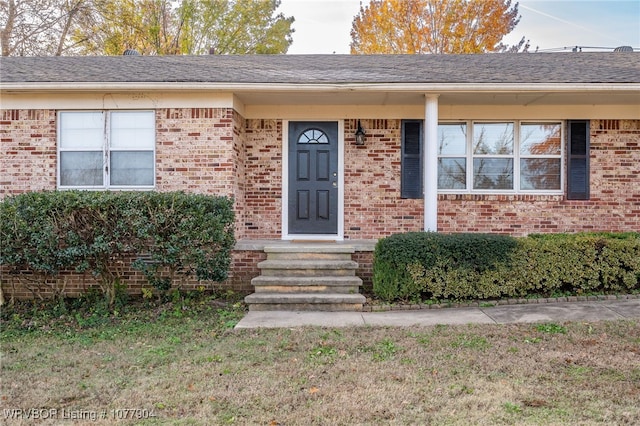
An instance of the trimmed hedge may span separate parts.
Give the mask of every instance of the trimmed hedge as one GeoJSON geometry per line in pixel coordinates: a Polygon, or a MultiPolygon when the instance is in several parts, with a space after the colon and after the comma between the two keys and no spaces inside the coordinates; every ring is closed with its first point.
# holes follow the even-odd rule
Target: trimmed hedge
{"type": "Polygon", "coordinates": [[[539,295],[632,292],[640,290],[640,233],[593,233],[536,235],[520,238],[489,234],[443,234],[418,232],[394,235],[379,241],[374,254],[373,287],[375,295],[384,301],[441,299],[452,300],[476,300],[521,297],[539,295]]]}
{"type": "Polygon", "coordinates": [[[26,193],[4,199],[0,204],[0,264],[10,273],[53,288],[55,292],[65,292],[56,279],[61,271],[89,272],[95,277],[111,305],[114,301],[117,290],[125,285],[123,275],[128,266],[142,271],[152,285],[162,290],[168,289],[175,281],[193,276],[201,280],[223,281],[227,277],[234,240],[234,217],[232,202],[229,198],[183,193],[62,191],[26,193]]]}

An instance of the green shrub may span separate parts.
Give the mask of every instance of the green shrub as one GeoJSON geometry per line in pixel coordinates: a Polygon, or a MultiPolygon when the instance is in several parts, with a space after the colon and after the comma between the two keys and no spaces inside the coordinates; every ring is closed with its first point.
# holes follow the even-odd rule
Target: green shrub
{"type": "Polygon", "coordinates": [[[201,280],[222,281],[227,278],[232,249],[235,241],[233,235],[233,223],[234,219],[231,200],[225,198],[179,193],[171,193],[149,199],[145,205],[147,216],[148,230],[140,231],[140,235],[151,242],[144,252],[149,256],[145,259],[139,259],[133,264],[136,268],[144,272],[150,282],[159,289],[166,290],[179,278],[183,280],[188,277],[194,276],[201,280]]]}
{"type": "Polygon", "coordinates": [[[427,291],[427,280],[416,280],[411,274],[419,271],[420,266],[426,271],[433,270],[441,271],[446,275],[448,271],[455,270],[454,274],[469,274],[468,270],[481,272],[494,269],[500,261],[506,258],[516,245],[516,240],[510,236],[485,234],[447,234],[415,232],[393,235],[378,242],[374,253],[373,276],[374,293],[383,300],[410,299],[419,298],[423,292],[427,291]]]}
{"type": "Polygon", "coordinates": [[[0,263],[10,275],[17,276],[21,283],[36,295],[41,297],[40,289],[47,286],[57,298],[64,297],[64,284],[57,279],[59,272],[72,265],[77,254],[77,249],[61,243],[61,239],[67,227],[62,215],[65,204],[70,204],[68,196],[55,192],[50,193],[27,193],[7,198],[0,203],[0,263]]]}
{"type": "Polygon", "coordinates": [[[632,292],[640,289],[640,233],[588,233],[537,235],[521,238],[481,234],[459,234],[409,233],[389,237],[378,242],[374,256],[374,293],[385,301],[425,299],[471,300],[568,293],[583,294],[602,292],[632,292]]]}
{"type": "Polygon", "coordinates": [[[47,286],[55,285],[58,293],[64,293],[64,285],[60,286],[58,277],[61,271],[89,272],[95,277],[110,305],[114,302],[118,288],[125,284],[125,271],[131,266],[141,270],[152,284],[163,289],[169,288],[176,280],[194,276],[198,279],[220,281],[226,278],[234,242],[233,231],[234,217],[231,200],[227,198],[183,193],[65,191],[28,193],[6,198],[0,204],[0,237],[2,241],[0,264],[22,281],[47,286]],[[137,257],[143,259],[132,262],[137,257]]]}

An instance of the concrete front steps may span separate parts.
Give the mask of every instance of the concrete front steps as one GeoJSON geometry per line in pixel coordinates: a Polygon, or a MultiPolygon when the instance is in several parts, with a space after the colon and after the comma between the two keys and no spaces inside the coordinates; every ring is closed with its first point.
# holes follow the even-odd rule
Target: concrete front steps
{"type": "Polygon", "coordinates": [[[303,244],[293,243],[286,246],[264,247],[268,259],[258,264],[261,275],[251,280],[256,292],[244,298],[251,311],[271,311],[275,310],[294,311],[361,311],[366,298],[358,292],[363,281],[354,274],[359,265],[350,259],[355,248],[346,245],[315,243],[303,244]]]}

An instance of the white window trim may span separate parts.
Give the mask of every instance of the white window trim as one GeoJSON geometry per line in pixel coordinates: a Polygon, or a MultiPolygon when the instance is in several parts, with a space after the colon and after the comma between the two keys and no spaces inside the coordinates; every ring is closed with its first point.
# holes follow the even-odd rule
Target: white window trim
{"type": "Polygon", "coordinates": [[[562,120],[529,120],[525,119],[511,120],[486,120],[451,120],[441,121],[437,124],[458,124],[463,123],[467,126],[466,145],[466,152],[465,156],[457,155],[437,155],[438,159],[443,158],[466,158],[466,189],[438,189],[438,194],[467,194],[500,195],[525,194],[532,195],[563,195],[565,191],[566,159],[566,122],[562,120]],[[474,123],[514,123],[514,143],[512,155],[496,155],[474,156],[472,152],[473,144],[473,127],[474,123]],[[560,188],[556,190],[524,190],[520,189],[520,175],[521,171],[520,162],[521,158],[560,158],[560,188]],[[560,155],[532,155],[520,156],[520,130],[522,124],[559,124],[561,129],[560,142],[560,155]],[[508,158],[513,159],[513,181],[514,189],[493,189],[489,190],[483,189],[473,189],[473,158],[508,158]]]}
{"type": "MultiPolygon", "coordinates": [[[[109,161],[111,149],[111,133],[110,129],[111,123],[111,112],[148,112],[154,114],[154,123],[156,122],[155,111],[146,109],[140,110],[126,109],[128,110],[61,110],[57,112],[57,121],[56,125],[57,135],[57,143],[56,186],[58,190],[87,190],[91,191],[100,190],[133,191],[147,191],[156,189],[157,172],[156,165],[157,137],[154,137],[153,156],[153,173],[154,177],[153,181],[153,185],[110,185],[110,170],[107,172],[107,165],[109,161]],[[103,185],[61,185],[61,152],[88,152],[79,150],[67,150],[61,149],[61,141],[62,133],[60,117],[62,113],[84,113],[103,113],[103,143],[102,148],[103,164],[102,168],[103,176],[103,185]]],[[[119,151],[127,151],[125,150],[116,150],[119,151]]]]}

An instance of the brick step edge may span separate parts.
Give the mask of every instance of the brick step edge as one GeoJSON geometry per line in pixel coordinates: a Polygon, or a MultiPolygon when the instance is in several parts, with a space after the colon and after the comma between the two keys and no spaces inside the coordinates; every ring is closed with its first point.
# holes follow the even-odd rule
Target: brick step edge
{"type": "Polygon", "coordinates": [[[291,304],[316,304],[320,305],[325,304],[365,304],[366,298],[361,294],[324,293],[302,293],[286,294],[264,293],[254,293],[245,297],[245,302],[250,305],[256,304],[278,304],[282,305],[291,304]]]}
{"type": "Polygon", "coordinates": [[[276,260],[266,260],[257,264],[258,268],[262,270],[266,269],[273,270],[299,270],[303,269],[308,270],[337,270],[341,269],[350,270],[354,270],[358,268],[358,263],[351,260],[285,260],[280,259],[276,260]]]}
{"type": "Polygon", "coordinates": [[[261,275],[252,279],[251,283],[255,286],[268,286],[272,285],[287,286],[311,286],[315,285],[328,286],[362,286],[362,279],[354,275],[340,276],[333,276],[329,275],[325,276],[289,276],[267,275],[261,275]]]}

